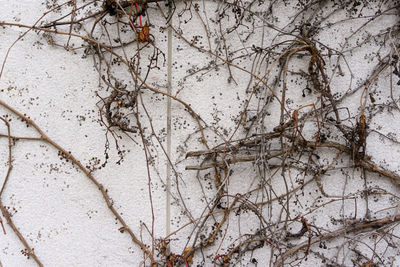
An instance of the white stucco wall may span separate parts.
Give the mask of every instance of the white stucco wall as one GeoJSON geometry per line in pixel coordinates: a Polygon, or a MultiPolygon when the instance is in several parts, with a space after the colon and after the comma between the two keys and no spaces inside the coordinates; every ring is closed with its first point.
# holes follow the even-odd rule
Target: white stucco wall
{"type": "MultiPolygon", "coordinates": [[[[106,133],[110,144],[108,164],[92,174],[106,188],[115,208],[136,235],[146,244],[152,245],[150,231],[154,221],[154,238],[159,239],[187,224],[185,228],[169,238],[171,253],[180,254],[191,244],[188,239],[196,224],[189,221],[208,213],[204,195],[211,198],[216,192],[213,169],[199,172],[184,169],[188,166],[199,165],[202,158],[186,158],[186,152],[206,149],[200,140],[201,136],[196,121],[179,102],[172,100],[169,107],[167,97],[142,89],[143,102],[149,117],[140,105],[140,114],[150,154],[154,161],[150,164],[152,201],[154,217],[152,221],[145,153],[139,133],[126,135],[119,132],[118,144],[124,155],[121,162],[112,136],[99,121],[100,98],[108,95],[95,67],[92,56],[83,57],[83,49],[67,50],[57,45],[65,45],[69,37],[52,34],[56,45],[50,45],[41,32],[30,31],[10,49],[0,80],[0,99],[29,117],[54,141],[75,156],[85,166],[96,160],[105,161],[106,133]],[[191,215],[185,214],[176,183],[191,215]],[[167,158],[156,137],[170,156],[171,167],[167,168],[167,158]],[[166,190],[168,171],[172,186],[166,190]],[[155,135],[151,135],[150,116],[155,135]],[[168,153],[168,135],[171,141],[168,153]],[[167,200],[169,189],[172,197],[167,200]]],[[[145,256],[128,235],[119,231],[120,225],[108,208],[98,189],[78,168],[59,156],[57,149],[41,141],[19,140],[12,147],[13,169],[2,197],[3,204],[9,208],[13,221],[45,266],[138,266],[145,256]]],[[[238,58],[234,63],[244,69],[224,66],[221,60],[189,46],[175,33],[169,36],[165,20],[154,3],[149,3],[148,14],[151,19],[154,44],[165,54],[165,62],[159,61],[159,69],[152,69],[146,83],[167,93],[169,76],[171,80],[171,94],[187,102],[201,118],[210,147],[223,143],[233,134],[246,100],[252,95],[246,90],[251,79],[246,71],[258,72],[252,68],[255,57],[238,58]],[[218,64],[188,77],[190,73],[206,66],[213,60],[218,64]],[[235,81],[228,82],[230,70],[235,81]],[[172,60],[169,73],[168,57],[172,60]]],[[[394,181],[368,171],[366,180],[358,168],[343,175],[339,169],[353,166],[352,158],[343,156],[336,170],[321,180],[327,195],[338,196],[354,193],[357,197],[347,201],[332,201],[338,197],[323,199],[333,203],[316,210],[308,217],[309,223],[329,232],[339,228],[331,218],[363,218],[367,208],[360,192],[372,187],[387,192],[374,201],[379,194],[368,196],[372,219],[398,215],[393,207],[398,203],[399,187],[394,181]]],[[[373,53],[387,54],[398,45],[398,26],[380,51],[377,42],[362,46],[365,30],[349,41],[353,45],[360,39],[360,48],[346,54],[346,62],[340,60],[343,76],[328,71],[333,93],[343,94],[358,87],[371,73],[379,60],[373,53]]],[[[279,36],[267,23],[272,23],[275,28],[288,32],[298,25],[285,25],[293,19],[297,0],[274,4],[275,21],[255,19],[254,32],[246,42],[243,37],[250,28],[240,27],[226,40],[233,57],[249,53],[253,45],[262,47],[287,40],[295,36],[279,36]]],[[[194,11],[181,13],[186,5],[178,0],[171,23],[189,40],[199,35],[195,44],[205,49],[216,50],[219,33],[215,21],[216,9],[221,8],[223,1],[193,1],[199,6],[199,14],[209,29],[209,42],[202,22],[194,11]]],[[[394,108],[375,115],[370,122],[367,152],[374,162],[398,175],[400,150],[398,143],[389,141],[373,131],[396,135],[400,126],[399,111],[394,108]]],[[[258,218],[249,212],[231,217],[218,236],[222,241],[215,246],[196,252],[193,265],[212,266],[216,256],[226,253],[239,235],[252,234],[259,225],[258,218]]],[[[31,25],[48,9],[41,1],[0,1],[0,21],[31,25]]],[[[22,255],[23,246],[2,216],[6,234],[0,232],[0,261],[3,266],[38,266],[35,262],[22,255]]],[[[227,184],[229,195],[244,194],[260,183],[256,164],[242,163],[229,166],[227,184]]],[[[352,31],[367,21],[368,17],[325,26],[316,39],[337,51],[352,31]]],[[[321,195],[316,184],[312,184],[297,193],[298,202],[293,208],[289,232],[301,230],[301,223],[296,214],[308,215],[321,195]]],[[[394,101],[399,99],[397,78],[390,76],[393,70],[388,67],[370,89],[378,104],[388,104],[391,98],[388,87],[393,86],[394,101]]],[[[239,266],[256,266],[253,258],[262,266],[267,266],[290,248],[284,245],[271,256],[271,246],[265,246],[230,263],[239,266]]],[[[288,80],[287,108],[292,112],[302,105],[319,101],[316,91],[304,98],[301,92],[306,85],[305,80],[288,80]]],[[[4,60],[11,45],[26,29],[8,26],[0,27],[0,64],[4,60]]],[[[11,135],[39,137],[38,133],[2,106],[0,115],[10,120],[11,135]]],[[[367,26],[367,32],[377,34],[398,23],[397,8],[367,26]]],[[[343,240],[328,241],[329,250],[320,250],[317,243],[310,248],[330,259],[338,252],[337,261],[348,267],[351,263],[337,248],[343,240]]],[[[341,107],[347,107],[352,118],[347,122],[354,124],[360,111],[361,89],[343,101],[341,107]]],[[[275,100],[262,124],[268,132],[279,124],[280,104],[275,100]]],[[[0,183],[4,179],[8,166],[8,139],[3,136],[0,140],[0,183]]],[[[254,116],[270,94],[265,90],[251,100],[246,118],[254,116]]],[[[378,242],[377,251],[387,249],[382,258],[387,262],[400,255],[397,249],[378,242]]],[[[272,177],[270,182],[276,195],[285,193],[285,184],[279,174],[272,177]]],[[[133,87],[132,78],[122,66],[113,68],[113,75],[133,87]]],[[[298,72],[307,72],[308,62],[297,58],[290,62],[289,68],[298,72]]],[[[298,263],[303,266],[320,266],[322,259],[310,254],[308,260],[298,263]]],[[[153,50],[148,47],[141,51],[143,71],[153,50]]],[[[271,221],[281,216],[282,208],[274,208],[266,212],[271,221]]],[[[302,133],[312,141],[316,125],[310,123],[302,133]]],[[[269,9],[269,1],[256,1],[260,16],[269,9]]],[[[93,19],[74,32],[84,35],[91,31],[93,19]]],[[[249,197],[253,203],[264,200],[264,191],[249,197]]],[[[232,140],[237,140],[247,135],[242,125],[232,140]]],[[[267,59],[259,66],[261,76],[271,64],[267,59]]],[[[326,151],[320,163],[331,160],[336,154],[326,151]]],[[[125,50],[129,57],[137,52],[135,43],[125,50]]],[[[339,12],[330,17],[330,21],[337,21],[347,16],[339,12]]],[[[378,7],[374,3],[371,9],[365,8],[365,16],[372,15],[378,7]]],[[[55,11],[43,20],[50,21],[62,16],[55,11]]],[[[76,46],[87,44],[78,38],[72,38],[70,42],[76,46]]],[[[362,245],[358,248],[369,257],[372,249],[362,245]]],[[[336,59],[334,54],[326,66],[332,69],[336,59]]],[[[298,178],[294,172],[289,185],[294,187],[298,178]]],[[[5,135],[8,129],[1,122],[0,133],[5,135]]],[[[394,235],[400,231],[394,223],[390,228],[394,235]]],[[[217,222],[222,219],[223,209],[214,217],[217,222]]],[[[159,7],[167,14],[168,8],[161,2],[159,7]]],[[[234,16],[224,22],[232,26],[234,16]]],[[[230,1],[239,5],[250,1],[230,1]]],[[[400,265],[399,259],[394,259],[393,266],[400,265]]],[[[211,232],[213,220],[205,231],[211,232]]],[[[308,241],[305,234],[299,241],[308,241]]],[[[220,56],[226,58],[222,48],[220,56]]]]}

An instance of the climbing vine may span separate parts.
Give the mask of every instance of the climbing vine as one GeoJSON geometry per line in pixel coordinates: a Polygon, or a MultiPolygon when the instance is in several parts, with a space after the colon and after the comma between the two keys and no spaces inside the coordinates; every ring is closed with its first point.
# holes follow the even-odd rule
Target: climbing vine
{"type": "MultiPolygon", "coordinates": [[[[400,1],[242,0],[221,1],[89,0],[47,1],[43,3],[43,15],[32,24],[23,24],[19,19],[0,21],[1,35],[6,39],[11,29],[21,33],[2,53],[0,111],[2,125],[0,138],[4,147],[4,172],[0,194],[1,224],[4,235],[16,235],[23,247],[21,253],[41,266],[47,265],[42,251],[46,247],[37,248],[12,218],[18,210],[9,203],[7,188],[14,182],[14,159],[17,146],[39,142],[58,152],[58,160],[82,173],[99,192],[104,203],[116,221],[119,232],[129,236],[135,246],[131,249],[144,254],[137,266],[258,266],[352,266],[388,266],[398,264],[399,228],[399,170],[397,159],[400,150],[397,134],[400,101],[399,20],[400,1]],[[18,43],[27,42],[26,36],[34,36],[34,49],[52,49],[71,56],[79,55],[82,62],[90,62],[98,75],[97,87],[89,92],[97,102],[84,107],[95,112],[92,123],[101,125],[104,146],[91,156],[77,154],[57,138],[52,137],[51,129],[17,104],[27,100],[18,95],[16,86],[3,87],[18,43]],[[146,164],[140,180],[147,196],[140,205],[149,207],[146,222],[126,220],[124,207],[132,204],[117,202],[116,194],[102,177],[103,171],[128,163],[129,154],[140,154],[146,164]],[[166,234],[157,227],[157,221],[166,220],[157,210],[162,209],[155,200],[159,183],[171,200],[170,230],[166,234]],[[29,128],[26,135],[14,135],[14,128],[21,129],[21,124],[29,128]]],[[[88,119],[83,113],[75,116],[80,125],[88,119]]]]}

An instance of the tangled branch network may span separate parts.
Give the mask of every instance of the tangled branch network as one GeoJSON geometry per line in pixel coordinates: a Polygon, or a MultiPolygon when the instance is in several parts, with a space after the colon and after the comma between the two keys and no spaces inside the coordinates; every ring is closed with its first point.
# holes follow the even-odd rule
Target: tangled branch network
{"type": "MultiPolygon", "coordinates": [[[[400,95],[400,1],[294,0],[167,1],[157,0],[48,0],[40,4],[27,2],[41,15],[31,18],[6,15],[21,8],[16,3],[1,11],[6,19],[1,18],[0,120],[1,162],[0,221],[3,233],[9,240],[18,238],[21,253],[39,266],[53,265],[60,257],[73,266],[91,265],[180,266],[400,266],[399,159],[400,95]],[[36,191],[43,195],[60,193],[60,187],[49,188],[20,180],[28,171],[20,166],[32,164],[29,152],[37,145],[42,151],[40,161],[48,160],[49,173],[39,167],[31,175],[36,182],[43,177],[68,180],[72,175],[86,177],[87,188],[74,187],[59,198],[76,199],[88,195],[97,208],[86,212],[88,218],[76,217],[71,231],[79,241],[87,230],[79,226],[92,224],[92,216],[99,212],[104,220],[98,220],[104,239],[87,259],[67,257],[77,249],[65,246],[67,256],[63,256],[59,245],[53,247],[51,235],[41,239],[41,233],[50,224],[25,225],[31,217],[49,218],[50,214],[26,208],[29,202],[38,202],[37,198],[24,202],[24,198],[36,191]],[[49,76],[33,85],[14,74],[18,69],[17,61],[46,59],[46,53],[62,57],[61,65],[74,62],[68,70],[71,79],[61,84],[65,96],[56,99],[44,83],[53,81],[51,76],[62,76],[59,69],[48,65],[38,70],[26,71],[25,76],[35,76],[34,71],[43,71],[49,76]],[[77,65],[88,68],[90,86],[86,87],[75,78],[84,72],[77,65]],[[111,242],[122,255],[111,257],[106,250],[111,242]],[[30,47],[29,57],[21,58],[21,47],[30,47]],[[68,94],[69,87],[83,88],[68,94]]],[[[7,244],[0,243],[3,249],[0,259],[0,266],[9,266],[21,254],[11,256],[5,252],[7,244]]],[[[69,220],[60,213],[50,225],[58,225],[69,220]]],[[[90,208],[87,203],[76,207],[76,215],[90,208]]]]}

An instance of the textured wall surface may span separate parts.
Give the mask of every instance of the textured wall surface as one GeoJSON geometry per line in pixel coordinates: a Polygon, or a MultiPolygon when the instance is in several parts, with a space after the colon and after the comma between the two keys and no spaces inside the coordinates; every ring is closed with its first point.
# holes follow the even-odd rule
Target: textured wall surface
{"type": "Polygon", "coordinates": [[[168,6],[165,1],[150,1],[145,9],[141,1],[119,1],[123,8],[116,6],[116,1],[0,1],[0,118],[0,169],[1,199],[0,266],[151,266],[150,254],[159,266],[208,266],[228,264],[235,266],[361,266],[400,266],[398,214],[400,171],[398,162],[400,147],[397,137],[400,125],[399,92],[399,1],[210,1],[176,1],[168,6]],[[22,242],[7,220],[12,221],[26,245],[22,242]]]}

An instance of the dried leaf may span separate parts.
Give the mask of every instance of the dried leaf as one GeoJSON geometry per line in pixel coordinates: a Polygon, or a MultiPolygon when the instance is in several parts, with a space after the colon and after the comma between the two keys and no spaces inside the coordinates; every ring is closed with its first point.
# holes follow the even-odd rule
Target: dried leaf
{"type": "Polygon", "coordinates": [[[148,22],[146,22],[142,29],[139,33],[139,36],[138,37],[140,42],[148,42],[149,40],[150,33],[150,29],[147,23],[148,22]]]}
{"type": "MultiPolygon", "coordinates": [[[[192,248],[193,247],[187,247],[186,249],[185,247],[184,254],[185,259],[186,257],[192,248]]],[[[187,262],[191,264],[193,264],[193,254],[194,256],[193,252],[187,259],[187,262]]]]}

